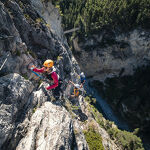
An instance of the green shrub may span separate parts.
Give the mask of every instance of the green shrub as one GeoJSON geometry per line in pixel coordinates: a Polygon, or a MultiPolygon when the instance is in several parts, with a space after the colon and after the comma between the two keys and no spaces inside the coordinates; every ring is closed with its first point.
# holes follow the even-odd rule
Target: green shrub
{"type": "Polygon", "coordinates": [[[105,124],[103,119],[103,115],[100,113],[99,112],[93,105],[91,105],[89,106],[92,113],[96,121],[100,126],[104,128],[105,127],[104,124],[105,124]]]}
{"type": "MultiPolygon", "coordinates": [[[[117,144],[122,146],[124,150],[144,150],[141,139],[134,134],[137,134],[138,133],[138,129],[136,129],[133,133],[125,131],[120,130],[116,127],[115,127],[114,123],[108,120],[105,120],[102,115],[93,105],[89,104],[89,110],[93,115],[96,121],[100,126],[106,130],[107,130],[108,134],[109,134],[111,139],[116,141],[117,144]]],[[[89,100],[89,97],[85,98],[88,100],[89,100]]]]}
{"type": "Polygon", "coordinates": [[[63,57],[62,56],[58,56],[57,59],[57,61],[59,61],[63,59],[63,57]]]}
{"type": "Polygon", "coordinates": [[[24,14],[24,16],[28,21],[30,18],[31,17],[27,14],[24,14]]]}
{"type": "Polygon", "coordinates": [[[32,50],[28,50],[28,52],[32,57],[36,59],[36,55],[32,50]]]}
{"type": "Polygon", "coordinates": [[[127,150],[144,150],[141,139],[132,133],[126,131],[122,131],[116,128],[110,128],[108,131],[109,134],[112,139],[117,139],[117,142],[122,145],[123,148],[127,150]]]}
{"type": "Polygon", "coordinates": [[[135,130],[134,128],[133,134],[135,135],[139,135],[137,134],[141,131],[139,130],[141,129],[137,128],[135,130]]]}
{"type": "Polygon", "coordinates": [[[96,104],[96,99],[91,96],[86,96],[85,98],[85,102],[86,101],[91,104],[96,104]]]}
{"type": "Polygon", "coordinates": [[[29,79],[27,74],[23,74],[22,76],[27,80],[29,79]]]}
{"type": "Polygon", "coordinates": [[[35,106],[32,111],[32,113],[35,113],[36,109],[37,111],[37,106],[35,106]]]}
{"type": "Polygon", "coordinates": [[[45,24],[48,29],[52,28],[51,27],[50,24],[47,23],[45,24]]]}
{"type": "Polygon", "coordinates": [[[80,107],[81,106],[71,105],[71,109],[74,110],[78,110],[80,107]]]}
{"type": "Polygon", "coordinates": [[[37,18],[36,21],[36,23],[44,23],[44,20],[41,18],[37,18]]]}
{"type": "Polygon", "coordinates": [[[41,80],[38,81],[38,85],[39,87],[42,83],[43,82],[42,79],[38,78],[41,80]]]}
{"type": "Polygon", "coordinates": [[[19,3],[18,3],[21,9],[23,9],[24,6],[22,2],[20,0],[19,3]]]}
{"type": "Polygon", "coordinates": [[[97,132],[96,132],[91,126],[88,130],[84,131],[84,134],[87,142],[90,149],[91,150],[104,150],[104,148],[102,144],[102,140],[101,135],[97,132]]]}

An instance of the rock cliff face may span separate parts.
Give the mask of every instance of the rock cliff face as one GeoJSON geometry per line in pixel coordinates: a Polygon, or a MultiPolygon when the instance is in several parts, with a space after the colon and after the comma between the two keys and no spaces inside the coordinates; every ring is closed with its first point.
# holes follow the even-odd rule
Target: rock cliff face
{"type": "Polygon", "coordinates": [[[150,50],[150,39],[149,32],[141,29],[137,29],[135,30],[125,34],[118,34],[114,32],[110,31],[104,31],[98,34],[94,34],[84,39],[79,41],[78,37],[73,40],[74,50],[75,55],[80,65],[81,69],[85,71],[87,76],[91,76],[96,80],[103,81],[108,77],[118,76],[123,75],[129,75],[133,74],[135,68],[144,64],[145,64],[149,63],[150,57],[149,48],[150,50]]]}
{"type": "Polygon", "coordinates": [[[138,127],[145,130],[146,132],[149,131],[148,126],[149,126],[150,114],[149,109],[150,105],[149,100],[149,96],[148,92],[150,88],[149,80],[148,75],[149,77],[150,53],[150,32],[143,29],[136,29],[128,33],[117,34],[117,33],[110,31],[105,31],[95,34],[89,36],[79,41],[77,36],[73,41],[74,49],[74,53],[77,60],[81,68],[86,74],[87,76],[92,77],[92,80],[94,80],[93,84],[108,101],[114,109],[114,110],[118,110],[120,114],[126,118],[128,122],[136,128],[138,127]],[[143,67],[147,65],[149,67],[143,67]]]}
{"type": "Polygon", "coordinates": [[[17,122],[22,119],[23,116],[21,116],[21,114],[23,115],[24,108],[27,105],[29,97],[34,88],[31,82],[30,82],[26,80],[22,77],[17,74],[10,74],[0,78],[0,98],[1,96],[0,103],[0,119],[1,117],[0,124],[0,147],[7,141],[9,141],[12,135],[14,130],[17,125],[17,122]]]}
{"type": "MultiPolygon", "coordinates": [[[[77,106],[73,105],[75,104],[67,99],[70,94],[70,86],[68,83],[69,79],[79,84],[78,74],[80,73],[80,69],[67,44],[66,40],[63,36],[60,22],[62,18],[58,15],[58,11],[51,3],[51,1],[31,0],[11,0],[7,1],[1,0],[0,5],[0,62],[1,66],[0,75],[0,150],[13,150],[15,149],[20,150],[24,149],[29,150],[37,149],[42,150],[46,149],[65,150],[73,149],[84,150],[88,150],[89,148],[83,133],[84,128],[80,126],[84,121],[88,120],[88,116],[86,116],[84,111],[81,108],[77,98],[77,106]],[[54,59],[56,70],[63,81],[61,88],[60,96],[57,101],[54,90],[46,91],[45,88],[48,83],[43,81],[42,83],[38,80],[34,81],[32,78],[32,74],[28,68],[29,63],[40,67],[45,59],[54,59]],[[74,111],[73,107],[78,107],[74,111]],[[77,135],[75,131],[78,131],[77,135]]],[[[109,148],[116,150],[117,145],[112,141],[107,133],[107,139],[102,137],[105,149],[109,148]]]]}
{"type": "Polygon", "coordinates": [[[71,118],[69,114],[64,108],[53,104],[49,102],[45,102],[40,108],[36,110],[36,111],[32,116],[30,122],[30,123],[27,134],[26,135],[20,142],[16,149],[17,150],[25,149],[26,150],[36,149],[38,150],[45,149],[49,150],[58,149],[66,149],[70,150],[73,142],[73,127],[71,118]]]}
{"type": "Polygon", "coordinates": [[[65,38],[63,36],[63,31],[61,27],[61,18],[59,14],[59,10],[52,5],[51,1],[47,1],[45,4],[43,0],[43,2],[38,0],[39,1],[35,0],[31,0],[31,3],[35,8],[40,15],[43,16],[44,20],[46,20],[47,26],[50,27],[52,32],[56,34],[59,38],[59,40],[65,40],[65,38]]]}

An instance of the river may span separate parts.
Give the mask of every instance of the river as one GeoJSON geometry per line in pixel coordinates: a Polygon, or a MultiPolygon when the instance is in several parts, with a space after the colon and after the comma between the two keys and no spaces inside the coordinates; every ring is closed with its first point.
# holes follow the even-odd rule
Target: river
{"type": "Polygon", "coordinates": [[[119,129],[128,131],[132,131],[131,129],[124,119],[118,114],[114,112],[107,102],[103,99],[101,97],[98,91],[93,87],[89,86],[89,84],[88,84],[90,80],[88,79],[87,78],[87,82],[86,82],[84,87],[85,87],[86,92],[87,90],[87,94],[89,94],[93,96],[95,99],[96,97],[97,102],[97,106],[96,104],[97,109],[101,112],[106,119],[112,121],[117,125],[119,129]]]}

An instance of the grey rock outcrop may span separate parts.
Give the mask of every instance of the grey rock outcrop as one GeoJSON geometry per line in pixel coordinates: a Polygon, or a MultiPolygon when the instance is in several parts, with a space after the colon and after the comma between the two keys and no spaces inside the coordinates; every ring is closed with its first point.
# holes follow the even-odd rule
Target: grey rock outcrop
{"type": "Polygon", "coordinates": [[[85,38],[83,42],[78,40],[78,38],[74,39],[73,43],[75,52],[76,59],[77,59],[80,65],[81,69],[85,72],[87,76],[92,76],[94,80],[98,80],[103,81],[108,77],[119,76],[119,74],[124,75],[129,75],[133,74],[135,68],[144,64],[148,64],[150,60],[150,52],[149,54],[150,46],[150,39],[149,32],[141,29],[137,29],[133,31],[125,34],[117,35],[108,35],[110,34],[104,31],[101,33],[93,35],[90,36],[92,37],[85,38]]]}
{"type": "Polygon", "coordinates": [[[81,150],[89,150],[89,148],[84,135],[83,132],[82,128],[80,124],[77,120],[73,120],[74,133],[76,145],[74,148],[74,149],[81,150]]]}
{"type": "Polygon", "coordinates": [[[30,55],[26,45],[22,40],[18,31],[15,25],[11,16],[8,11],[4,6],[4,4],[0,2],[0,24],[0,63],[2,68],[1,68],[0,72],[0,76],[6,75],[10,73],[18,73],[27,76],[29,76],[27,65],[34,60],[32,56],[30,55]],[[6,63],[5,61],[6,59],[6,63]]]}
{"type": "Polygon", "coordinates": [[[27,134],[26,135],[20,142],[16,149],[17,150],[22,150],[22,149],[26,150],[30,150],[34,149],[39,150],[45,149],[50,150],[56,150],[63,149],[70,150],[73,140],[73,133],[72,122],[69,113],[62,107],[56,106],[49,102],[45,102],[42,107],[37,109],[31,118],[30,123],[27,134]]]}
{"type": "Polygon", "coordinates": [[[32,83],[26,80],[18,74],[10,74],[0,78],[0,134],[0,148],[2,147],[5,142],[9,141],[16,126],[17,122],[17,120],[21,120],[21,117],[20,117],[23,112],[23,110],[25,106],[28,101],[29,96],[33,89],[33,87],[32,83]]]}
{"type": "Polygon", "coordinates": [[[61,25],[61,17],[59,13],[59,11],[53,4],[52,6],[52,1],[43,1],[43,2],[40,0],[31,0],[31,2],[34,7],[42,17],[46,20],[47,24],[48,27],[52,29],[50,30],[58,36],[60,40],[64,40],[65,38],[63,36],[63,31],[61,25]]]}
{"type": "Polygon", "coordinates": [[[0,2],[0,46],[1,52],[0,50],[0,55],[3,55],[3,51],[7,52],[9,51],[13,52],[15,51],[17,42],[18,42],[22,39],[19,39],[19,34],[15,27],[13,22],[8,12],[4,6],[3,3],[0,2]]]}
{"type": "MultiPolygon", "coordinates": [[[[14,1],[8,1],[5,5],[9,10],[10,11],[12,16],[13,16],[13,21],[18,31],[23,42],[27,45],[28,49],[32,51],[32,55],[36,53],[37,57],[41,60],[45,59],[47,57],[51,57],[52,59],[56,59],[57,56],[63,52],[59,48],[60,43],[58,42],[58,38],[50,29],[47,25],[47,19],[46,21],[42,15],[42,14],[37,11],[38,8],[35,8],[31,3],[31,1],[26,2],[22,1],[21,1],[18,3],[14,1]]],[[[39,1],[39,4],[43,5],[40,7],[44,7],[44,4],[39,1]]]]}

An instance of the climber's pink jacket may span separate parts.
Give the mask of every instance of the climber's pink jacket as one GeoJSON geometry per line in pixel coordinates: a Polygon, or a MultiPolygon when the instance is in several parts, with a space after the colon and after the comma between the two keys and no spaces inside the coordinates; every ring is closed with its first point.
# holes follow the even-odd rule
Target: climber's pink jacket
{"type": "MultiPolygon", "coordinates": [[[[53,72],[50,74],[52,79],[53,79],[54,84],[47,87],[45,88],[48,90],[55,88],[58,86],[58,77],[56,72],[53,72]]],[[[33,71],[42,73],[46,72],[44,71],[44,67],[40,69],[36,68],[34,68],[33,71]]]]}

